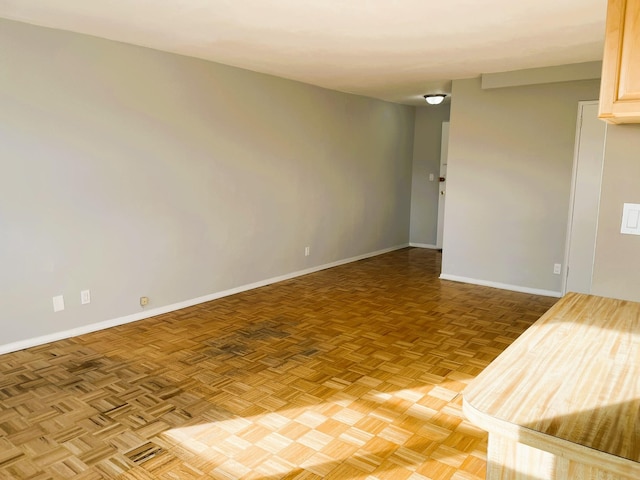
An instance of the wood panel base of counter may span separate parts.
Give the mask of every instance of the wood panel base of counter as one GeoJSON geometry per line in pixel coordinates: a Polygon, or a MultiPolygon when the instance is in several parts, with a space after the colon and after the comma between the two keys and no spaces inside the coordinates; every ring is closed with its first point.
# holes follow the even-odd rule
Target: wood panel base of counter
{"type": "Polygon", "coordinates": [[[548,435],[505,422],[485,415],[463,400],[463,412],[471,422],[489,432],[486,480],[640,480],[640,464],[548,435]]]}
{"type": "Polygon", "coordinates": [[[486,480],[493,480],[591,480],[637,480],[636,476],[619,475],[610,471],[553,454],[494,434],[489,434],[486,480]]]}

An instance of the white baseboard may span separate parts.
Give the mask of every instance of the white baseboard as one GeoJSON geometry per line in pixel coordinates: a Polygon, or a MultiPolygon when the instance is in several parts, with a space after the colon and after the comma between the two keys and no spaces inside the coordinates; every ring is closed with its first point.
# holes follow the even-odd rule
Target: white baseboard
{"type": "Polygon", "coordinates": [[[447,274],[440,274],[440,279],[472,284],[477,285],[525,293],[559,298],[562,297],[561,292],[548,290],[538,289],[489,281],[447,274]]]}
{"type": "Polygon", "coordinates": [[[337,261],[317,266],[230,289],[172,304],[117,318],[33,338],[2,345],[0,345],[0,354],[8,353],[93,332],[141,320],[203,303],[286,280],[334,267],[387,253],[408,247],[409,243],[400,245],[337,261]]]}
{"type": "Polygon", "coordinates": [[[411,247],[423,248],[428,249],[439,249],[441,248],[437,246],[432,244],[414,243],[413,242],[408,245],[411,247]]]}

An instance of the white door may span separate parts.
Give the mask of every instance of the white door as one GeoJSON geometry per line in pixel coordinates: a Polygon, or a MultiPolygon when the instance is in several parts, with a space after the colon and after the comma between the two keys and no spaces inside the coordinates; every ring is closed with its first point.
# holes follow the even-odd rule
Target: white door
{"type": "Polygon", "coordinates": [[[437,240],[436,244],[437,248],[442,249],[443,241],[444,217],[444,211],[446,192],[447,160],[448,154],[449,122],[442,122],[441,148],[439,194],[438,208],[437,229],[437,240]]]}
{"type": "Polygon", "coordinates": [[[606,123],[598,118],[598,102],[579,102],[578,117],[575,148],[571,199],[565,261],[566,266],[563,289],[563,293],[569,292],[590,293],[592,280],[596,236],[605,143],[606,123]]]}

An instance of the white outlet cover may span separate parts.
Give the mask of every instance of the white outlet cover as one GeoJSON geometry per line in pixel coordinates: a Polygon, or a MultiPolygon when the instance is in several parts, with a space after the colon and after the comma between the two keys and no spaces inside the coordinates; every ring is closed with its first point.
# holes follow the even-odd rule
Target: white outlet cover
{"type": "Polygon", "coordinates": [[[640,235],[640,204],[624,203],[623,210],[622,222],[621,227],[621,233],[624,234],[640,235]]]}
{"type": "Polygon", "coordinates": [[[53,308],[54,312],[64,311],[65,307],[64,302],[64,297],[61,295],[57,296],[53,296],[53,308]]]}
{"type": "Polygon", "coordinates": [[[84,290],[82,291],[81,292],[81,304],[89,304],[91,301],[91,297],[90,290],[84,290]]]}

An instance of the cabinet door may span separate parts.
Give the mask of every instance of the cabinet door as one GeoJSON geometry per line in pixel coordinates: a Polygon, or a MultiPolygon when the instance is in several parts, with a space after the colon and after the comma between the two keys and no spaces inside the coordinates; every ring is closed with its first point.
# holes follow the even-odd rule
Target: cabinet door
{"type": "Polygon", "coordinates": [[[609,0],[608,7],[600,101],[599,117],[611,123],[640,123],[640,63],[638,59],[640,55],[640,0],[609,0]]]}

